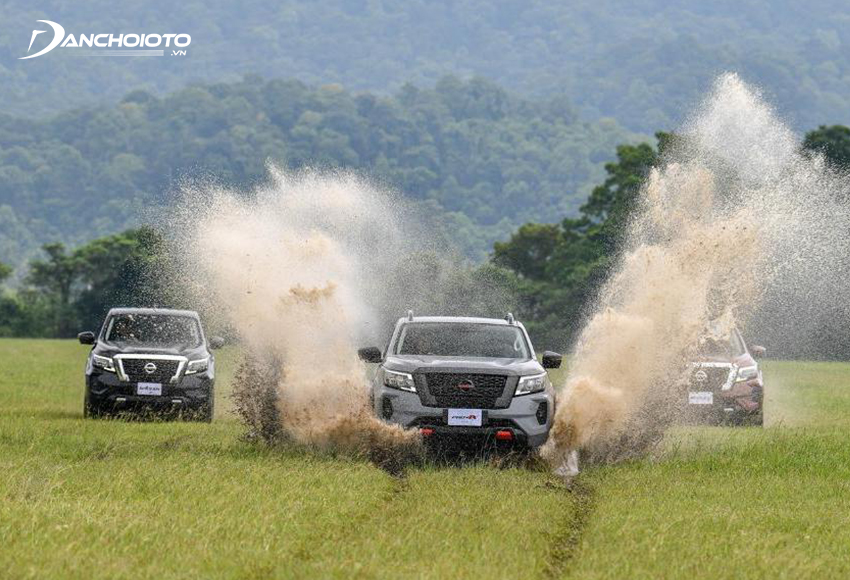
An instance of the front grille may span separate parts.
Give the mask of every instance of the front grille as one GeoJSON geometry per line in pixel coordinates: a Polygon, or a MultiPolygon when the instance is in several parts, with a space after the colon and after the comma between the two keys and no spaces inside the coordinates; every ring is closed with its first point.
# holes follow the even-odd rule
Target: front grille
{"type": "Polygon", "coordinates": [[[173,378],[177,371],[179,363],[177,360],[165,360],[153,358],[149,359],[124,359],[121,361],[124,371],[130,382],[142,382],[167,383],[173,378]],[[152,363],[156,366],[156,370],[149,374],[144,368],[148,363],[152,363]]]}
{"type": "Polygon", "coordinates": [[[728,381],[731,367],[717,367],[697,366],[692,371],[689,380],[689,384],[690,390],[709,391],[713,391],[720,390],[723,385],[728,381]],[[699,373],[705,373],[704,380],[698,380],[703,377],[699,373]]]}
{"type": "Polygon", "coordinates": [[[437,407],[454,408],[493,409],[497,407],[497,401],[504,393],[507,377],[502,375],[438,373],[425,373],[424,376],[427,389],[436,404],[430,405],[423,400],[423,404],[437,407]],[[461,389],[458,385],[466,382],[472,382],[472,387],[467,390],[461,389]]]}

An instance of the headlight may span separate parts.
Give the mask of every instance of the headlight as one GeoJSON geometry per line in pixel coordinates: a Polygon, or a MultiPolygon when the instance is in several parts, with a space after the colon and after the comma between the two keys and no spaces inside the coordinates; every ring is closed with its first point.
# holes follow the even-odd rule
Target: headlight
{"type": "Polygon", "coordinates": [[[187,369],[185,374],[193,374],[201,372],[205,372],[209,367],[209,358],[203,358],[205,359],[194,360],[188,362],[187,369]]]}
{"type": "Polygon", "coordinates": [[[755,365],[752,366],[740,367],[737,372],[736,381],[737,382],[747,381],[758,378],[758,367],[755,365]]]}
{"type": "Polygon", "coordinates": [[[383,377],[383,384],[388,387],[412,392],[416,392],[416,390],[412,374],[382,369],[383,377]]]}
{"type": "Polygon", "coordinates": [[[515,396],[523,395],[541,391],[546,387],[547,375],[545,372],[541,374],[521,377],[515,391],[515,396]]]}
{"type": "Polygon", "coordinates": [[[114,366],[113,359],[109,357],[105,357],[94,354],[92,354],[92,366],[110,372],[115,372],[115,368],[114,366]]]}

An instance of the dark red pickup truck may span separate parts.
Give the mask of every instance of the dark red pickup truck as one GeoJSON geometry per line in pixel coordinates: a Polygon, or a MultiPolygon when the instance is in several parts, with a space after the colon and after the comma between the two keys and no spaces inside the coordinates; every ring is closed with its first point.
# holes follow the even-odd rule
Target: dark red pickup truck
{"type": "Polygon", "coordinates": [[[734,329],[728,339],[721,340],[707,339],[698,347],[699,359],[691,365],[687,385],[687,405],[689,418],[716,424],[758,425],[763,425],[763,410],[764,388],[762,373],[756,358],[765,352],[764,347],[754,346],[749,348],[738,330],[734,329]]]}

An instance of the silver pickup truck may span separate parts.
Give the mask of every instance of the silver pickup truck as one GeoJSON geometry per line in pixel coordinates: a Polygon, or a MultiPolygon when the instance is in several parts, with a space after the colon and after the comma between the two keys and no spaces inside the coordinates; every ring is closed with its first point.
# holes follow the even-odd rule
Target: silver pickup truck
{"type": "Polygon", "coordinates": [[[399,319],[389,342],[383,351],[376,347],[359,349],[361,359],[378,365],[372,385],[371,397],[375,413],[385,421],[396,423],[406,428],[418,428],[424,438],[473,438],[508,443],[517,447],[536,448],[546,441],[551,426],[555,401],[554,392],[546,370],[560,367],[562,356],[553,352],[545,352],[539,364],[526,329],[509,314],[503,319],[457,317],[416,317],[410,312],[407,317],[399,319]]]}

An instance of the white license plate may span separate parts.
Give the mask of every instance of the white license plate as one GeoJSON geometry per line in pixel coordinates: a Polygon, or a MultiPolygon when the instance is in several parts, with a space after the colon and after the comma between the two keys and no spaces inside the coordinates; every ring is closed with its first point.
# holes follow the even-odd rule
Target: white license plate
{"type": "Polygon", "coordinates": [[[689,396],[688,400],[689,404],[694,405],[713,405],[713,392],[689,392],[689,396]]]}
{"type": "Polygon", "coordinates": [[[482,426],[482,409],[448,409],[448,426],[482,426]]]}
{"type": "Polygon", "coordinates": [[[162,392],[162,383],[147,383],[141,382],[137,384],[137,395],[150,396],[161,396],[162,392]]]}

